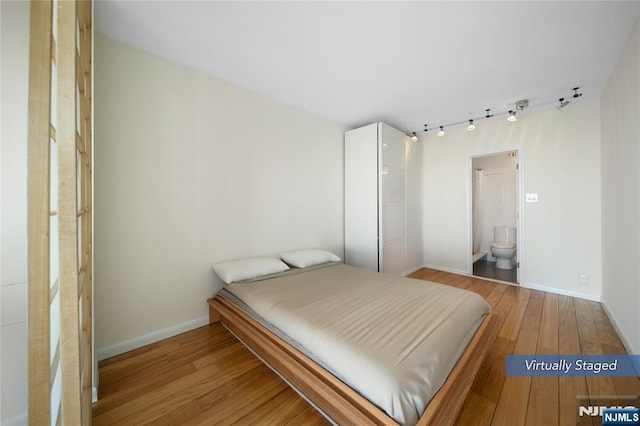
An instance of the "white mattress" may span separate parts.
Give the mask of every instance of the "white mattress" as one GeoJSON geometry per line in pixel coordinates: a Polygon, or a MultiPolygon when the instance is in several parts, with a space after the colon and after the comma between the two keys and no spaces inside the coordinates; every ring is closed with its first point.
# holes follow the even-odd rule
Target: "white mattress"
{"type": "Polygon", "coordinates": [[[384,411],[401,424],[415,424],[430,400],[444,382],[490,308],[483,298],[472,292],[425,281],[378,273],[339,264],[333,264],[328,267],[297,270],[267,279],[227,285],[226,289],[244,302],[256,313],[294,341],[338,377],[384,411]]]}

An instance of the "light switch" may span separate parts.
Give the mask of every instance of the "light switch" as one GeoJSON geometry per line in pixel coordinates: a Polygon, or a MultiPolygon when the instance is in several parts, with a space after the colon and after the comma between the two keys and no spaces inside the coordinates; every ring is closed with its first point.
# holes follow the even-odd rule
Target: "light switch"
{"type": "Polygon", "coordinates": [[[538,194],[536,193],[527,193],[526,196],[526,202],[531,203],[536,203],[538,200],[538,194]]]}

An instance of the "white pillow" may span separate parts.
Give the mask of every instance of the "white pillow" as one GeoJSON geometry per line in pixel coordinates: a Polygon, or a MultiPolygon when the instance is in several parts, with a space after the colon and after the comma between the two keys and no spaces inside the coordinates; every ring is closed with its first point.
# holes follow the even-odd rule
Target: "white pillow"
{"type": "Polygon", "coordinates": [[[299,268],[303,268],[329,262],[338,262],[342,260],[339,257],[332,253],[324,250],[315,250],[300,250],[292,251],[281,254],[281,258],[289,265],[299,268]]]}
{"type": "Polygon", "coordinates": [[[262,276],[280,272],[290,269],[287,265],[280,260],[275,258],[265,257],[255,257],[219,263],[213,265],[214,272],[227,284],[239,281],[255,278],[262,276]]]}

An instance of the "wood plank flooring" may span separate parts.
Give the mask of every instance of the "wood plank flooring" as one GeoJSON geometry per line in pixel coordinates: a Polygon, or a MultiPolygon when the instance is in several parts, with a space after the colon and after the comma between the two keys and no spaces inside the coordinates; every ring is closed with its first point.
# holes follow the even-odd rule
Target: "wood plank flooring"
{"type": "MultiPolygon", "coordinates": [[[[99,367],[100,380],[99,401],[93,408],[94,425],[136,424],[163,425],[237,424],[312,425],[329,424],[324,418],[221,326],[217,324],[197,329],[100,362],[99,367]]],[[[501,320],[499,334],[480,371],[456,423],[462,425],[576,425],[577,395],[601,396],[606,395],[640,395],[640,378],[528,377],[505,377],[505,355],[512,354],[625,354],[624,347],[599,303],[527,289],[429,269],[421,269],[410,276],[474,291],[483,296],[501,320]]]]}

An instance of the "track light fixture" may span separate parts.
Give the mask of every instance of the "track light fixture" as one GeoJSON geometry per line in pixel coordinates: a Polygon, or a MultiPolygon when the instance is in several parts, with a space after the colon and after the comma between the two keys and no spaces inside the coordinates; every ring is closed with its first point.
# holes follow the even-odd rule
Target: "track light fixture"
{"type": "Polygon", "coordinates": [[[473,131],[477,128],[476,127],[474,124],[474,120],[472,119],[470,119],[467,128],[468,131],[473,131]]]}
{"type": "Polygon", "coordinates": [[[570,101],[566,100],[564,99],[566,98],[559,98],[559,104],[556,108],[561,112],[563,112],[564,108],[569,104],[570,104],[570,101]]]}
{"type": "Polygon", "coordinates": [[[416,132],[412,132],[412,134],[410,138],[411,141],[414,142],[418,141],[418,136],[417,138],[416,132]]]}
{"type": "MultiPolygon", "coordinates": [[[[440,129],[436,132],[438,136],[444,136],[445,134],[444,127],[452,127],[467,124],[467,130],[472,131],[476,129],[475,121],[491,118],[495,116],[502,116],[507,115],[507,120],[511,122],[517,122],[516,114],[529,107],[530,103],[529,99],[520,99],[514,103],[514,107],[507,110],[501,111],[495,114],[491,113],[491,108],[485,108],[485,115],[450,123],[446,123],[442,125],[429,128],[429,124],[424,124],[424,131],[425,133],[431,130],[440,129]]],[[[559,105],[555,107],[562,111],[563,108],[571,102],[562,97],[557,100],[559,100],[559,105]]],[[[583,93],[579,93],[579,87],[574,87],[572,97],[573,99],[581,97],[583,93]]],[[[555,99],[541,102],[537,102],[535,106],[549,105],[556,102],[555,99]]]]}

